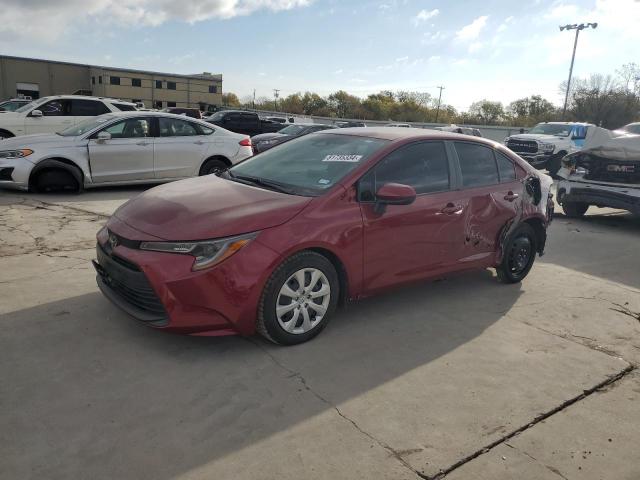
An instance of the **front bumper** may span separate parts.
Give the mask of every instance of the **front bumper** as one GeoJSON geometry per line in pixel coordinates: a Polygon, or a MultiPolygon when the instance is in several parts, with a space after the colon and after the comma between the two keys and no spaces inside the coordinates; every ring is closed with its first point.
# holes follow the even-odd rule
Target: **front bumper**
{"type": "MultiPolygon", "coordinates": [[[[236,254],[210,269],[196,272],[191,271],[194,258],[185,255],[146,251],[119,245],[108,252],[106,233],[98,234],[98,252],[105,248],[111,258],[116,257],[116,263],[130,264],[139,271],[139,275],[129,275],[118,278],[132,289],[138,289],[146,283],[150,290],[144,292],[142,306],[136,295],[141,292],[128,293],[117,284],[110,284],[100,272],[101,268],[111,273],[114,267],[98,254],[98,285],[108,299],[132,316],[149,326],[175,333],[211,336],[238,334],[248,335],[254,333],[258,305],[264,284],[279,260],[278,255],[255,240],[236,254]],[[157,299],[157,306],[152,302],[157,299]]],[[[118,222],[109,220],[109,228],[118,228],[118,222]]],[[[126,228],[114,231],[125,237],[126,228]]]]}
{"type": "Polygon", "coordinates": [[[5,160],[0,159],[0,187],[24,190],[28,190],[29,178],[34,165],[34,164],[24,158],[19,159],[5,160]]]}
{"type": "Polygon", "coordinates": [[[547,162],[552,158],[553,154],[551,153],[538,153],[534,154],[522,153],[517,153],[530,164],[537,169],[541,169],[547,166],[547,162]]]}
{"type": "Polygon", "coordinates": [[[573,202],[584,203],[601,207],[607,207],[626,210],[640,215],[640,188],[628,186],[617,186],[605,185],[595,182],[566,179],[559,182],[557,188],[559,204],[573,202]]]}

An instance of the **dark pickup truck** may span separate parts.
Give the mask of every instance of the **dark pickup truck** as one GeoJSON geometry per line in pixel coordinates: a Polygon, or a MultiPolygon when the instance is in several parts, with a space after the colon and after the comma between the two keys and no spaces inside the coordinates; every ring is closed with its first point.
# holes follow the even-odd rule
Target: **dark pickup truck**
{"type": "Polygon", "coordinates": [[[262,119],[255,113],[243,111],[235,111],[227,110],[218,112],[208,117],[202,119],[211,124],[219,126],[227,130],[234,132],[251,136],[266,133],[274,133],[287,126],[281,123],[262,119]]]}

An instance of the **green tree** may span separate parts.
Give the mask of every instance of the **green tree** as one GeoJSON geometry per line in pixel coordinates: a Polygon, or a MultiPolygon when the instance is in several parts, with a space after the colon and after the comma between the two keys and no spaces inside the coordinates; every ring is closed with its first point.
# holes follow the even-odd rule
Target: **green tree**
{"type": "Polygon", "coordinates": [[[486,125],[493,125],[498,123],[505,116],[504,108],[501,102],[491,101],[485,99],[472,103],[469,109],[469,114],[472,118],[475,117],[479,123],[482,123],[486,125]]]}
{"type": "Polygon", "coordinates": [[[238,107],[242,104],[236,94],[230,92],[228,93],[223,93],[222,96],[222,101],[223,105],[228,106],[238,107]]]}

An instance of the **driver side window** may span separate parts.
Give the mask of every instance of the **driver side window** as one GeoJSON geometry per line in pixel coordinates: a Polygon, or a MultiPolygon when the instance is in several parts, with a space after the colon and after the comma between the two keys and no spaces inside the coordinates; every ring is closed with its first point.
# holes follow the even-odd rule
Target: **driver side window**
{"type": "Polygon", "coordinates": [[[43,116],[70,116],[70,102],[67,100],[53,100],[48,102],[35,109],[42,111],[43,116]]]}

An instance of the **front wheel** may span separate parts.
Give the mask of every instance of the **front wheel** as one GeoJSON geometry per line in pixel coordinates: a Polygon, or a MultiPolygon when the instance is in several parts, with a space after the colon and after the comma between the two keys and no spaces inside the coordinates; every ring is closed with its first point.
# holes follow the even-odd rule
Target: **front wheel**
{"type": "Polygon", "coordinates": [[[505,243],[503,250],[503,258],[501,263],[496,269],[497,275],[499,280],[504,283],[517,283],[524,279],[529,272],[534,262],[537,249],[535,232],[532,227],[527,224],[522,224],[513,232],[505,243]]]}
{"type": "Polygon", "coordinates": [[[325,328],[338,303],[340,285],[336,269],[326,257],[314,252],[301,252],[284,261],[273,273],[265,286],[259,306],[257,325],[257,331],[270,341],[283,345],[292,345],[305,342],[313,338],[325,328]]]}
{"type": "Polygon", "coordinates": [[[564,212],[567,217],[572,218],[580,218],[584,216],[589,207],[588,203],[578,202],[563,202],[562,207],[564,212]]]}

